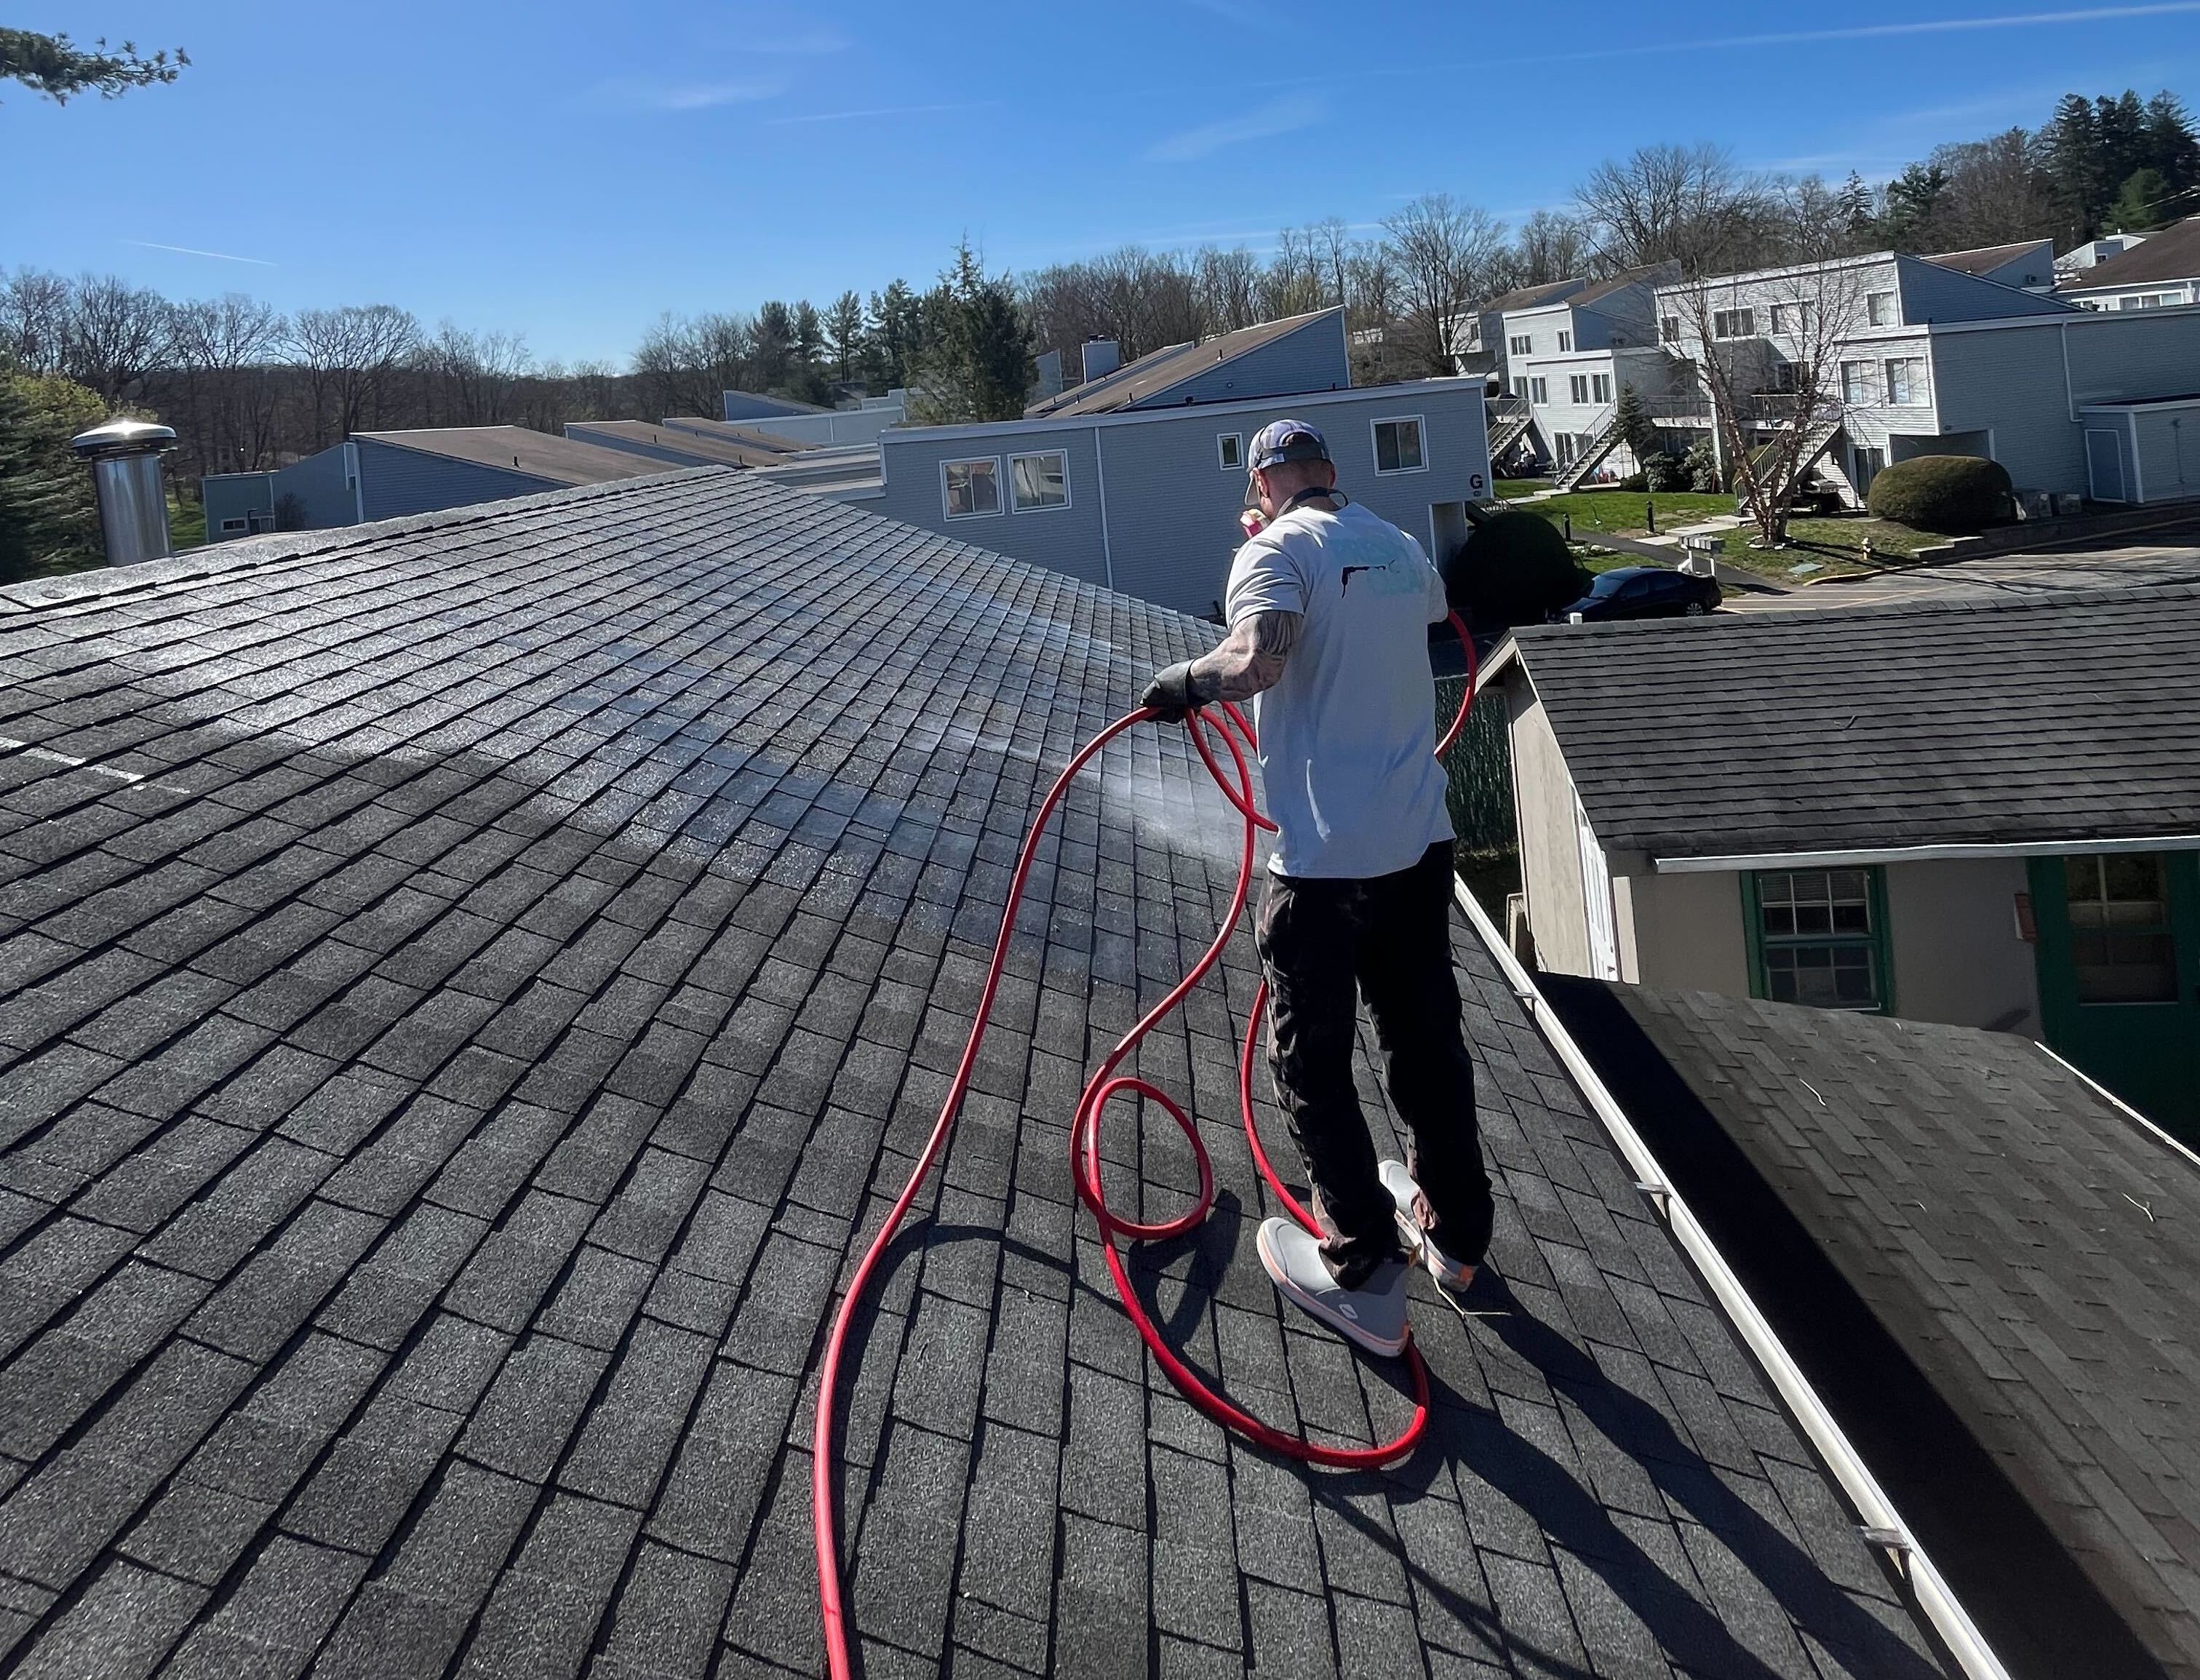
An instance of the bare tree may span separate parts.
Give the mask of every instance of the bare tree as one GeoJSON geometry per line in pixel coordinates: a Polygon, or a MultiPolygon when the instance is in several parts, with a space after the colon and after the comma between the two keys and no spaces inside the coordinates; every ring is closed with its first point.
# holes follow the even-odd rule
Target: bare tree
{"type": "Polygon", "coordinates": [[[193,301],[175,306],[171,317],[172,376],[182,381],[187,423],[179,428],[186,455],[199,472],[258,471],[272,464],[278,443],[284,379],[278,360],[286,334],[286,322],[271,305],[234,291],[218,299],[193,301]]]}
{"type": "Polygon", "coordinates": [[[1396,275],[1401,315],[1397,333],[1407,363],[1428,373],[1447,375],[1456,372],[1455,351],[1475,301],[1483,295],[1506,243],[1507,228],[1479,207],[1462,204],[1439,192],[1417,198],[1384,221],[1387,242],[1396,275]]]}
{"type": "Polygon", "coordinates": [[[1255,324],[1258,318],[1256,296],[1259,262],[1243,244],[1226,251],[1211,246],[1201,248],[1196,260],[1205,310],[1218,331],[1235,331],[1255,324]]]}
{"type": "Polygon", "coordinates": [[[429,402],[422,404],[432,423],[471,425],[503,424],[510,421],[514,412],[519,382],[533,370],[533,360],[520,334],[468,331],[448,319],[442,322],[435,337],[418,343],[411,355],[413,369],[428,386],[429,402]]]}
{"type": "Polygon", "coordinates": [[[1764,181],[1735,167],[1729,153],[1711,145],[1662,144],[1641,148],[1626,159],[1600,163],[1576,191],[1586,236],[1597,266],[1607,274],[1670,260],[1689,278],[1739,270],[1764,256],[1776,214],[1764,181]]]}
{"type": "Polygon", "coordinates": [[[1582,274],[1588,263],[1589,254],[1582,224],[1570,214],[1548,209],[1537,209],[1522,225],[1514,249],[1515,272],[1511,278],[1512,287],[1542,285],[1582,274]]]}
{"type": "Polygon", "coordinates": [[[23,267],[0,284],[0,354],[26,372],[47,375],[61,372],[66,364],[73,301],[71,284],[61,275],[23,267]]]}
{"type": "Polygon", "coordinates": [[[305,377],[310,406],[312,441],[314,449],[346,437],[370,421],[377,422],[399,372],[420,342],[418,325],[409,313],[386,303],[301,312],[291,319],[285,344],[291,360],[305,377]]]}
{"type": "Polygon", "coordinates": [[[169,351],[170,309],[167,301],[152,290],[133,286],[116,276],[81,276],[71,289],[63,356],[64,369],[72,379],[97,391],[111,407],[162,362],[169,351]]]}
{"type": "Polygon", "coordinates": [[[1866,265],[1839,259],[1798,265],[1760,278],[1698,276],[1660,294],[1661,306],[1676,310],[1741,511],[1758,527],[1759,545],[1770,548],[1783,546],[1793,504],[1831,438],[1847,422],[1850,395],[1843,387],[1842,361],[1864,327],[1866,265]]]}
{"type": "Polygon", "coordinates": [[[754,375],[754,334],[752,321],[738,314],[712,313],[685,318],[666,313],[650,329],[633,354],[632,367],[652,413],[660,417],[673,415],[716,417],[723,412],[723,393],[728,389],[744,389],[754,375]]]}

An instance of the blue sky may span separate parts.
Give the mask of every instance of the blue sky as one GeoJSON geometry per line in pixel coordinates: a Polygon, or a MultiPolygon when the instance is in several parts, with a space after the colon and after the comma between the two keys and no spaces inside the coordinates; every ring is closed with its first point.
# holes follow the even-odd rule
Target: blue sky
{"type": "Polygon", "coordinates": [[[523,331],[537,355],[619,360],[658,312],[726,308],[933,276],[965,231],[994,266],[1025,269],[1124,243],[1272,243],[1276,228],[1335,214],[1366,229],[1417,193],[1446,190],[1510,219],[1565,201],[1571,184],[1599,159],[1653,140],[1717,141],[1749,165],[1881,177],[1940,142],[2041,120],[2062,91],[2200,91],[2200,2],[2101,5],[1934,0],[1894,10],[1793,10],[1728,0],[1679,9],[1590,0],[1550,10],[1414,4],[1264,8],[1252,0],[1120,0],[1104,7],[850,3],[828,9],[708,0],[346,5],[210,0],[188,6],[50,0],[50,15],[17,7],[11,23],[189,49],[195,63],[176,85],[58,108],[0,85],[0,264],[117,272],[178,296],[243,288],[283,306],[391,301],[435,321],[523,331]],[[1270,17],[1307,20],[1288,35],[1270,17]]]}

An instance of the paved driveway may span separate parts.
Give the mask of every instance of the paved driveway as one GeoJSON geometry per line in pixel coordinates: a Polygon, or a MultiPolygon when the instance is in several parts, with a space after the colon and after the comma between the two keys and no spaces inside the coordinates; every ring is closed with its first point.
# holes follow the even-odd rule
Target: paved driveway
{"type": "Polygon", "coordinates": [[[2119,536],[2059,551],[1999,555],[1864,578],[1762,594],[1728,589],[1724,606],[1736,612],[1819,611],[1927,600],[1994,600],[2015,594],[2039,594],[2137,585],[2200,581],[2200,515],[2188,523],[2131,536],[2119,536]]]}

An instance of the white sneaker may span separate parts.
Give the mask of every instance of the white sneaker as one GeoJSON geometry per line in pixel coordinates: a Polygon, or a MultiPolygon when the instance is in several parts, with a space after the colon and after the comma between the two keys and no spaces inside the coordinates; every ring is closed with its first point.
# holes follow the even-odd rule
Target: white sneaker
{"type": "Polygon", "coordinates": [[[1394,1200],[1397,1227],[1407,1249],[1442,1285],[1462,1290],[1472,1282],[1477,1267],[1454,1260],[1442,1251],[1419,1226],[1413,1206],[1419,1188],[1402,1162],[1385,1159],[1378,1166],[1378,1177],[1394,1200]]]}
{"type": "Polygon", "coordinates": [[[1291,1220],[1270,1217],[1258,1228],[1257,1244],[1262,1264],[1280,1292],[1295,1305],[1367,1350],[1388,1357],[1402,1353],[1407,1339],[1404,1266],[1394,1261],[1379,1264],[1361,1289],[1348,1290],[1337,1284],[1321,1257],[1319,1240],[1291,1220]]]}

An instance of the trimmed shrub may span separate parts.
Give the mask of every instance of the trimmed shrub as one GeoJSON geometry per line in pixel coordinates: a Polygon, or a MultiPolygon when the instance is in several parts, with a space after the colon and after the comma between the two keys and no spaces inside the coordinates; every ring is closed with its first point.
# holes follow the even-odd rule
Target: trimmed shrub
{"type": "Polygon", "coordinates": [[[1688,479],[1688,488],[1699,494],[1716,494],[1726,489],[1715,446],[1707,436],[1692,444],[1682,457],[1681,465],[1688,479]]]}
{"type": "Polygon", "coordinates": [[[1582,591],[1579,570],[1562,534],[1548,518],[1526,509],[1508,509],[1494,514],[1473,529],[1446,571],[1447,593],[1453,606],[1478,629],[1493,629],[1517,623],[1541,622],[1547,614],[1577,599],[1582,591]]]}
{"type": "Polygon", "coordinates": [[[1653,492],[1678,492],[1690,488],[1688,471],[1679,458],[1665,454],[1654,454],[1645,462],[1644,476],[1647,489],[1653,492]]]}
{"type": "Polygon", "coordinates": [[[1922,530],[1946,535],[1966,535],[2010,516],[2014,492],[2009,473],[1999,463],[1974,457],[1923,455],[1893,464],[1874,476],[1867,500],[1871,515],[1922,530]]]}

